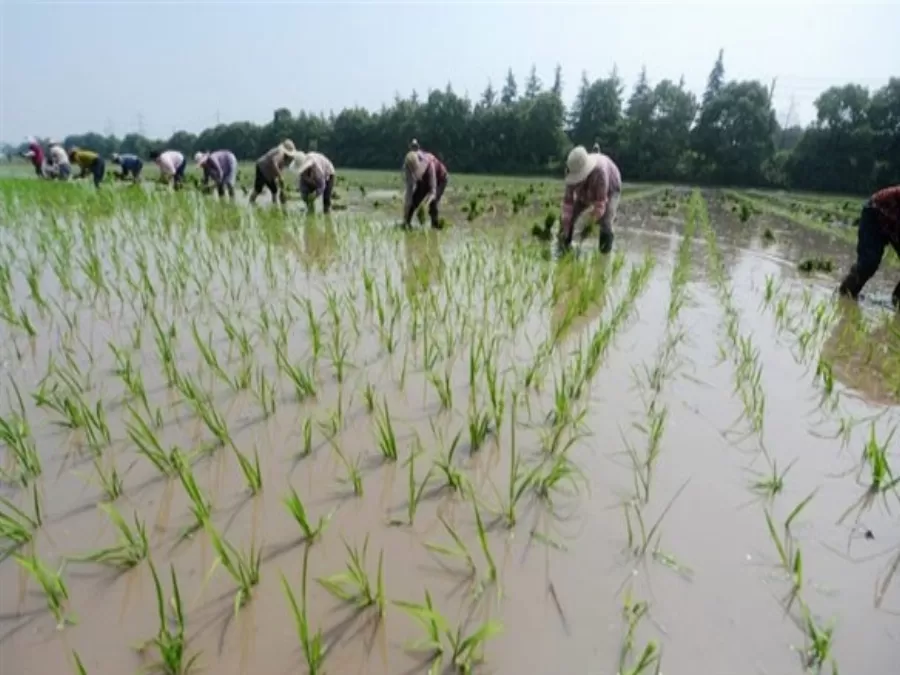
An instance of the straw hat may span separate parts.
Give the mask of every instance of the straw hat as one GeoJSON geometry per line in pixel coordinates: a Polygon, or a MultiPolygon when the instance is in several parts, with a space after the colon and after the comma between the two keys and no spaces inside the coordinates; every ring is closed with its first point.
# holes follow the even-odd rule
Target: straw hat
{"type": "Polygon", "coordinates": [[[209,153],[201,152],[203,151],[198,151],[194,156],[194,160],[197,165],[201,165],[209,158],[209,153]]]}
{"type": "Polygon", "coordinates": [[[292,168],[296,173],[301,174],[312,166],[313,162],[312,157],[302,151],[298,151],[294,157],[292,168]]]}
{"type": "Polygon", "coordinates": [[[282,142],[280,147],[285,154],[292,158],[292,159],[296,157],[297,153],[296,147],[291,139],[287,139],[282,142]]]}
{"type": "Polygon", "coordinates": [[[405,167],[412,173],[416,180],[420,180],[424,175],[427,168],[426,162],[421,158],[418,152],[411,150],[406,154],[404,162],[405,167]]]}
{"type": "Polygon", "coordinates": [[[575,185],[584,181],[593,169],[597,167],[600,161],[600,154],[589,154],[583,146],[577,146],[569,153],[566,164],[568,172],[565,178],[566,185],[575,185]]]}

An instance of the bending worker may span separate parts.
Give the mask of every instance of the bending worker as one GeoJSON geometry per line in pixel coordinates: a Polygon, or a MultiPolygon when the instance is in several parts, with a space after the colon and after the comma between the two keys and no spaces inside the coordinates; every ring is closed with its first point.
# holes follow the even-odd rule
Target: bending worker
{"type": "MultiPolygon", "coordinates": [[[[862,289],[877,271],[883,258],[884,251],[889,243],[900,256],[900,184],[880,190],[872,195],[862,209],[858,226],[857,259],[839,287],[839,294],[857,299],[862,289]]],[[[900,308],[900,281],[892,292],[892,302],[896,308],[900,308]]]]}

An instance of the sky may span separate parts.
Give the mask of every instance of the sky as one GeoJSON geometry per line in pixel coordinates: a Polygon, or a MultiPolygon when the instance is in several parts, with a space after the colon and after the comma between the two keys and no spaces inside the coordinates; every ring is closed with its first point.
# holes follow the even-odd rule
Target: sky
{"type": "Polygon", "coordinates": [[[604,76],[616,65],[629,90],[644,65],[652,82],[681,77],[699,97],[720,47],[725,50],[726,79],[776,80],[775,107],[779,120],[805,124],[815,118],[814,99],[827,86],[856,82],[875,89],[900,73],[900,41],[896,39],[900,0],[871,5],[853,3],[747,2],[684,3],[666,2],[473,2],[469,0],[394,2],[183,0],[93,0],[83,1],[0,0],[0,140],[17,144],[27,135],[56,136],[92,131],[120,135],[140,130],[153,137],[167,137],[178,129],[197,132],[220,121],[268,121],[277,107],[324,112],[358,104],[374,110],[415,89],[420,95],[451,82],[455,91],[477,98],[490,79],[498,90],[511,66],[521,87],[533,63],[546,86],[551,83],[555,64],[562,65],[567,103],[574,97],[583,70],[592,78],[604,76]]]}

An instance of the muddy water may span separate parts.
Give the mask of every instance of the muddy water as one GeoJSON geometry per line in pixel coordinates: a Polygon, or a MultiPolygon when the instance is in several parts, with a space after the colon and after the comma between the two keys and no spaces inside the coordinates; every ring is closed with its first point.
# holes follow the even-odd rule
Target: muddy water
{"type": "MultiPolygon", "coordinates": [[[[451,628],[470,633],[492,618],[503,632],[486,643],[482,672],[616,672],[626,630],[622,610],[627,597],[648,603],[650,613],[635,629],[635,652],[654,639],[662,648],[662,672],[802,673],[801,655],[808,643],[798,600],[784,611],[790,587],[766,527],[766,509],[780,525],[799,501],[818,490],[792,526],[805,566],[802,600],[823,628],[834,621],[833,654],[844,672],[887,672],[896,649],[898,589],[889,585],[878,609],[872,593],[897,553],[896,523],[878,497],[866,510],[852,509],[869,484],[856,474],[871,422],[877,438],[886,439],[895,419],[896,362],[888,351],[860,359],[861,327],[850,340],[836,337],[853,310],[831,302],[832,278],[799,276],[791,259],[824,243],[812,235],[776,224],[776,244],[762,247],[758,230],[741,225],[712,198],[709,205],[740,335],[757,352],[766,413],[755,432],[742,417],[738,365],[728,345],[726,314],[701,231],[688,247],[687,304],[670,325],[667,321],[688,199],[666,218],[652,216],[651,199],[623,205],[615,256],[597,258],[588,239],[573,261],[547,261],[539,248],[505,231],[402,232],[351,216],[326,220],[241,213],[239,227],[224,226],[222,213],[199,201],[170,203],[163,197],[113,220],[89,215],[71,223],[72,237],[26,205],[3,228],[15,307],[27,310],[38,336],[4,325],[3,368],[19,387],[45,470],[38,481],[45,517],[32,547],[48,565],[116,543],[115,532],[97,505],[102,498],[83,431],[67,431],[60,415],[32,399],[52,361],[62,368],[68,350],[85,383],[85,399],[105,409],[112,442],[96,449],[107,471],[114,462],[126,487],[115,507],[147,523],[154,562],[168,590],[168,565],[176,569],[186,612],[188,650],[215,673],[292,672],[306,668],[280,577],[299,593],[306,543],[281,501],[293,486],[313,519],[331,516],[323,537],[309,547],[308,616],[329,647],[325,670],[338,673],[426,672],[423,657],[403,648],[424,635],[417,623],[396,606],[356,611],[313,580],[344,572],[348,546],[368,545],[366,567],[374,580],[381,553],[387,599],[423,603],[426,589],[451,628]],[[237,550],[261,549],[261,578],[249,602],[234,615],[235,582],[220,565],[210,577],[216,553],[204,531],[181,538],[194,521],[183,486],[156,470],[128,438],[126,394],[108,343],[126,352],[143,378],[150,409],[161,414],[160,443],[189,450],[211,446],[212,435],[166,378],[155,339],[152,315],[174,336],[177,369],[210,394],[239,452],[260,457],[263,491],[252,497],[230,446],[196,454],[192,473],[213,506],[212,524],[237,550]],[[650,255],[654,265],[573,409],[584,414],[567,457],[582,479],[557,484],[542,500],[532,486],[523,493],[513,528],[500,516],[509,488],[513,438],[524,471],[548,460],[544,445],[564,374],[629,301],[628,278],[650,255]],[[629,446],[643,453],[650,400],[666,419],[648,493],[637,501],[629,446]],[[478,539],[473,500],[450,489],[436,464],[457,434],[461,436],[452,464],[476,494],[498,580],[485,583],[490,567],[478,539]],[[505,405],[494,432],[475,450],[469,432],[472,410],[494,417],[484,364],[491,353],[505,405]],[[366,388],[388,409],[399,447],[399,462],[382,460],[366,388]],[[293,362],[315,373],[317,396],[300,401],[276,360],[278,344],[293,362]],[[192,321],[230,378],[249,363],[254,384],[236,392],[205,363],[192,335],[192,321]],[[454,545],[440,519],[457,530],[476,563],[474,575],[460,559],[437,555],[424,544],[454,545]],[[773,463],[787,472],[782,493],[767,501],[748,488],[773,463]],[[416,485],[431,471],[412,525],[408,525],[408,457],[416,450],[416,485]],[[680,333],[668,373],[651,388],[645,380],[672,333],[680,333]],[[575,279],[603,290],[577,316],[566,318],[575,279]],[[42,271],[38,286],[48,305],[43,318],[26,278],[30,260],[42,271]],[[256,394],[260,374],[276,385],[275,410],[266,412],[256,394]],[[815,368],[821,354],[832,364],[836,382],[827,398],[815,368]],[[222,316],[251,337],[247,356],[226,333],[222,316]],[[656,535],[638,555],[637,512],[656,535]],[[97,291],[87,275],[91,258],[102,266],[105,291],[97,291]],[[447,377],[452,407],[444,410],[433,380],[447,377]],[[319,348],[305,317],[307,298],[322,335],[319,348]],[[360,471],[362,495],[347,482],[347,462],[360,471]],[[809,329],[818,306],[828,309],[824,328],[809,329]],[[535,360],[556,331],[560,339],[544,361],[535,360]],[[306,420],[312,428],[311,452],[304,455],[306,420]],[[471,355],[480,368],[470,386],[471,355]],[[766,284],[779,285],[767,303],[766,284]]],[[[153,583],[146,562],[127,572],[69,561],[63,572],[78,623],[58,631],[37,585],[9,558],[0,564],[0,659],[5,673],[69,672],[71,650],[78,651],[89,673],[131,673],[147,662],[132,648],[158,631],[153,583]]],[[[30,511],[29,492],[9,485],[2,494],[30,511]]],[[[868,331],[891,334],[874,312],[867,312],[868,331]]]]}

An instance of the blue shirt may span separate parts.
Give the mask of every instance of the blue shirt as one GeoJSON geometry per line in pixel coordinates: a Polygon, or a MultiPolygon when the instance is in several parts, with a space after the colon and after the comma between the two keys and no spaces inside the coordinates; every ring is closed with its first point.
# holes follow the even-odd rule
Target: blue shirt
{"type": "Polygon", "coordinates": [[[136,171],[142,168],[143,164],[142,160],[138,156],[131,154],[124,154],[119,156],[119,164],[124,171],[136,171]]]}

